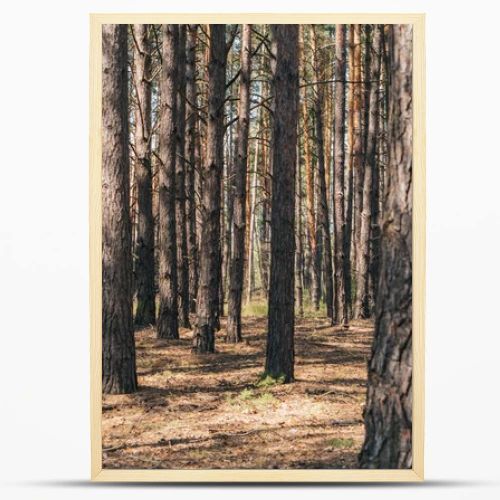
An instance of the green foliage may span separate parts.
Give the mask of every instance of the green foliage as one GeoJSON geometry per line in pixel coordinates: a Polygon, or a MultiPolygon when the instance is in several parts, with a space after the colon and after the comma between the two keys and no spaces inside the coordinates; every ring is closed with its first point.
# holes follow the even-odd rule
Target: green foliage
{"type": "Polygon", "coordinates": [[[284,374],[280,374],[278,377],[274,377],[266,372],[264,372],[260,375],[259,379],[255,385],[257,386],[255,387],[267,387],[271,386],[284,384],[286,378],[284,374]]]}
{"type": "Polygon", "coordinates": [[[328,446],[338,449],[346,449],[351,448],[354,446],[354,442],[353,438],[333,438],[327,442],[328,446]]]}
{"type": "Polygon", "coordinates": [[[268,407],[277,403],[277,400],[274,395],[268,392],[259,392],[249,388],[245,388],[237,395],[233,397],[230,395],[226,395],[226,402],[233,406],[238,406],[243,409],[248,410],[259,410],[268,407]]]}

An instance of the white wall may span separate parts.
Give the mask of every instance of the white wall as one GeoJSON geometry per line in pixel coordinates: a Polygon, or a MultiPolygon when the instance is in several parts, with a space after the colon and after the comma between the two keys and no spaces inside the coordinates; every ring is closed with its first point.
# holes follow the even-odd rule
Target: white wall
{"type": "MultiPolygon", "coordinates": [[[[98,11],[253,11],[280,10],[268,1],[232,2],[170,1],[17,1],[2,4],[0,102],[1,151],[0,204],[0,248],[1,412],[0,471],[6,498],[98,498],[110,495],[126,498],[192,495],[223,499],[238,495],[242,500],[272,491],[247,488],[202,490],[198,488],[168,489],[162,487],[120,488],[84,484],[89,476],[88,219],[88,13],[98,11]]],[[[406,489],[394,486],[331,488],[322,485],[310,493],[296,487],[273,489],[272,494],[293,499],[312,494],[324,499],[340,493],[341,498],[420,498],[426,496],[446,498],[499,498],[500,485],[490,483],[498,473],[500,441],[498,427],[500,405],[498,394],[500,337],[499,302],[500,208],[498,190],[500,182],[499,139],[499,44],[495,2],[382,1],[287,1],[281,8],[289,11],[330,12],[427,12],[428,142],[428,237],[426,475],[430,484],[406,489]]]]}

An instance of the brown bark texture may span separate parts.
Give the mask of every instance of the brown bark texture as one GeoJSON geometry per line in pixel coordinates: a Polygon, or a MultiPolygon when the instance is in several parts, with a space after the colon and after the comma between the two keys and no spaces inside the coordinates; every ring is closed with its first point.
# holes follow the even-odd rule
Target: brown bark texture
{"type": "Polygon", "coordinates": [[[178,40],[179,36],[178,25],[162,25],[163,42],[162,51],[163,62],[160,83],[161,100],[160,117],[160,154],[161,162],[159,176],[159,291],[160,305],[157,325],[158,337],[175,339],[179,338],[178,325],[178,298],[177,255],[175,185],[175,178],[177,139],[177,84],[178,40]]]}
{"type": "Polygon", "coordinates": [[[389,166],[386,175],[387,189],[384,204],[384,217],[379,288],[377,297],[375,334],[371,359],[369,365],[367,401],[365,411],[365,440],[360,457],[360,465],[364,468],[390,469],[412,468],[412,238],[412,35],[412,25],[393,25],[390,47],[391,61],[390,109],[389,117],[390,139],[389,166]]]}
{"type": "Polygon", "coordinates": [[[143,327],[155,323],[155,284],[154,241],[154,223],[152,205],[152,177],[151,144],[152,93],[151,88],[152,69],[151,54],[151,43],[149,35],[149,24],[136,24],[132,27],[134,35],[134,45],[133,80],[136,97],[134,146],[135,158],[135,167],[134,171],[137,194],[137,229],[134,245],[134,280],[136,288],[136,309],[134,322],[137,327],[143,327]]]}
{"type": "Polygon", "coordinates": [[[369,280],[370,246],[373,201],[372,196],[377,188],[373,186],[374,180],[378,183],[378,178],[375,174],[376,166],[376,145],[378,134],[379,97],[378,93],[380,72],[380,53],[381,27],[376,25],[373,33],[373,57],[371,57],[371,69],[369,73],[370,85],[370,91],[368,101],[368,112],[365,163],[364,170],[362,207],[360,225],[360,232],[356,257],[357,283],[354,309],[356,317],[365,318],[370,317],[368,290],[369,280]]]}
{"type": "Polygon", "coordinates": [[[196,297],[198,285],[199,272],[198,267],[198,246],[196,228],[196,208],[195,185],[197,162],[196,150],[197,130],[196,124],[198,119],[196,105],[197,98],[196,91],[196,65],[197,25],[188,25],[187,30],[186,63],[186,140],[185,147],[186,169],[185,189],[186,189],[187,244],[189,277],[189,300],[190,304],[189,309],[193,314],[196,310],[196,297]]]}
{"type": "Polygon", "coordinates": [[[215,352],[215,331],[218,324],[221,263],[220,253],[221,249],[220,239],[221,233],[220,213],[221,207],[221,178],[223,170],[223,144],[226,54],[225,37],[225,25],[209,25],[210,40],[208,70],[208,110],[206,148],[206,156],[203,167],[202,175],[203,187],[201,213],[200,268],[200,280],[198,292],[198,303],[196,325],[193,334],[193,351],[200,354],[205,353],[215,352]]]}
{"type": "Polygon", "coordinates": [[[103,207],[102,230],[102,388],[104,393],[115,394],[136,392],[137,384],[132,309],[132,263],[130,206],[128,100],[127,69],[127,25],[104,25],[102,31],[102,48],[103,52],[102,69],[102,200],[103,207]]]}
{"type": "Polygon", "coordinates": [[[274,108],[273,137],[273,158],[271,228],[271,262],[268,316],[268,330],[265,371],[274,378],[283,378],[284,382],[291,382],[294,377],[294,308],[295,210],[295,186],[298,92],[298,25],[272,25],[273,49],[275,56],[275,64],[273,78],[274,108]]]}
{"type": "Polygon", "coordinates": [[[236,147],[236,156],[234,164],[233,175],[234,194],[232,212],[232,236],[230,261],[229,266],[229,286],[227,332],[226,341],[231,342],[241,342],[241,314],[244,268],[246,220],[246,184],[248,157],[249,118],[250,100],[251,54],[251,25],[243,25],[240,55],[240,80],[236,147]]]}
{"type": "Polygon", "coordinates": [[[177,247],[178,285],[179,325],[184,328],[190,328],[189,313],[190,306],[189,301],[189,268],[186,213],[186,194],[185,177],[186,165],[184,153],[185,153],[186,122],[185,118],[186,110],[186,25],[182,23],[179,27],[178,58],[177,63],[178,67],[177,88],[177,147],[175,172],[176,194],[176,225],[177,247]]]}
{"type": "Polygon", "coordinates": [[[344,83],[346,72],[345,64],[346,60],[345,35],[346,26],[337,24],[335,38],[335,50],[334,73],[335,78],[334,131],[334,186],[333,190],[334,196],[333,200],[334,220],[334,284],[335,290],[334,323],[348,325],[348,301],[346,295],[346,275],[349,271],[349,259],[346,244],[347,237],[346,232],[345,207],[345,164],[344,143],[345,121],[345,87],[344,83]]]}

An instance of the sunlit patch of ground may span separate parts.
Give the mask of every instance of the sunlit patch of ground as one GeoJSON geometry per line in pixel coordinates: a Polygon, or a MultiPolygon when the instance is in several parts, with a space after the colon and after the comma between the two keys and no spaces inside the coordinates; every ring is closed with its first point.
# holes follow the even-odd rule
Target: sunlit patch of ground
{"type": "Polygon", "coordinates": [[[144,468],[186,469],[247,468],[356,468],[358,455],[363,439],[362,411],[365,400],[366,366],[371,347],[372,323],[367,321],[355,321],[348,331],[330,326],[326,318],[296,319],[296,352],[295,383],[284,385],[257,384],[264,367],[266,317],[246,317],[243,330],[244,342],[240,344],[225,344],[223,340],[225,321],[217,339],[217,354],[198,356],[190,353],[191,331],[183,330],[179,341],[156,340],[154,328],[136,332],[139,391],[134,395],[108,396],[103,397],[103,464],[105,468],[139,469],[144,468]]]}

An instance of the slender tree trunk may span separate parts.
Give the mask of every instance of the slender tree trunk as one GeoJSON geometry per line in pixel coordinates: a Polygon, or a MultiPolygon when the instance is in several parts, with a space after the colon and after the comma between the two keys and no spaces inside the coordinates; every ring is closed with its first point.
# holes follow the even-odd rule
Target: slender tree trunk
{"type": "Polygon", "coordinates": [[[102,388],[104,393],[116,394],[136,392],[137,384],[132,309],[132,265],[130,208],[128,98],[127,71],[127,25],[103,25],[102,36],[103,64],[102,69],[102,202],[103,208],[102,229],[102,388]]]}
{"type": "Polygon", "coordinates": [[[186,167],[184,157],[185,152],[186,122],[185,118],[186,114],[186,25],[180,24],[179,29],[178,59],[177,96],[177,148],[175,174],[176,184],[176,220],[177,252],[179,297],[179,325],[185,328],[190,328],[189,313],[189,268],[186,217],[186,200],[185,173],[186,167]]]}
{"type": "MultiPolygon", "coordinates": [[[[333,281],[332,258],[332,250],[329,223],[329,216],[325,167],[325,156],[323,134],[323,114],[324,98],[323,83],[316,86],[315,104],[317,153],[318,170],[319,198],[318,203],[319,225],[322,231],[322,239],[324,243],[324,271],[325,293],[325,300],[327,311],[327,316],[333,320],[333,281]]],[[[318,82],[324,78],[321,72],[318,46],[317,33],[313,25],[313,49],[315,73],[315,77],[318,82]]]]}
{"type": "Polygon", "coordinates": [[[151,84],[151,43],[149,37],[149,24],[137,24],[132,27],[134,34],[134,52],[133,79],[136,95],[134,150],[136,159],[135,168],[135,182],[137,190],[137,231],[135,236],[134,263],[134,273],[137,295],[137,304],[135,316],[135,325],[141,327],[155,323],[155,287],[154,280],[155,276],[154,253],[154,223],[152,207],[152,174],[151,151],[151,84]]]}
{"type": "Polygon", "coordinates": [[[379,99],[378,92],[380,72],[380,47],[381,35],[379,26],[374,27],[372,67],[369,76],[371,84],[368,102],[369,110],[367,127],[366,152],[364,172],[362,209],[360,233],[356,267],[358,276],[354,311],[356,317],[366,318],[370,315],[368,299],[370,244],[373,202],[372,195],[372,189],[374,177],[373,173],[376,169],[376,144],[378,133],[378,105],[379,99]]]}
{"type": "Polygon", "coordinates": [[[283,377],[285,382],[294,380],[294,275],[295,241],[294,229],[295,223],[295,181],[296,159],[298,90],[298,25],[272,25],[273,47],[275,56],[273,76],[274,108],[273,147],[272,203],[271,224],[271,265],[268,316],[268,332],[265,371],[274,378],[283,377]]]}
{"type": "Polygon", "coordinates": [[[198,247],[196,231],[196,209],[195,186],[196,169],[198,165],[196,154],[196,132],[197,113],[196,104],[197,100],[195,79],[196,75],[195,58],[196,54],[197,34],[197,25],[188,25],[186,56],[186,99],[187,103],[186,112],[186,135],[187,139],[185,147],[185,157],[187,161],[186,182],[187,239],[187,245],[189,264],[189,273],[190,313],[196,312],[196,297],[199,277],[198,262],[198,247]]]}
{"type": "Polygon", "coordinates": [[[354,123],[353,119],[354,113],[354,80],[354,25],[350,24],[348,32],[348,43],[346,51],[348,55],[348,75],[351,82],[347,85],[346,100],[346,141],[345,164],[345,195],[344,199],[345,203],[345,248],[344,252],[346,261],[345,266],[345,294],[348,310],[348,318],[351,318],[352,300],[352,281],[351,264],[353,233],[353,156],[354,134],[354,123]]]}
{"type": "Polygon", "coordinates": [[[246,301],[248,304],[251,300],[253,291],[255,286],[254,283],[254,257],[255,223],[256,200],[257,180],[257,174],[259,154],[259,140],[257,140],[255,146],[254,167],[253,176],[247,176],[251,179],[249,189],[250,187],[250,203],[249,226],[248,258],[247,287],[246,301]]]}
{"type": "Polygon", "coordinates": [[[209,25],[210,37],[208,76],[208,115],[207,138],[207,157],[204,164],[203,171],[202,216],[202,235],[200,243],[200,282],[198,294],[198,301],[197,320],[193,336],[193,350],[197,353],[204,353],[215,352],[215,330],[218,323],[219,313],[219,292],[221,275],[220,243],[221,227],[220,220],[221,198],[221,179],[223,168],[223,144],[226,54],[225,37],[225,25],[214,25],[209,25]]]}
{"type": "Polygon", "coordinates": [[[367,401],[365,411],[365,440],[360,457],[361,468],[392,469],[412,468],[412,242],[412,25],[394,25],[391,48],[390,125],[390,156],[387,177],[388,188],[385,202],[380,278],[376,309],[376,319],[374,343],[369,367],[367,401]]]}
{"type": "MultiPolygon", "coordinates": [[[[363,87],[361,81],[362,54],[361,47],[361,25],[357,24],[354,27],[353,55],[354,59],[354,70],[353,77],[354,81],[353,110],[353,131],[354,135],[353,140],[352,162],[353,184],[353,238],[351,262],[354,268],[355,284],[355,292],[357,289],[360,278],[359,271],[356,267],[360,244],[361,215],[363,203],[363,193],[364,171],[363,157],[362,111],[362,91],[363,87]]],[[[353,306],[353,317],[359,317],[359,312],[353,306]]]]}
{"type": "Polygon", "coordinates": [[[345,215],[345,174],[344,136],[345,118],[345,89],[344,82],[346,74],[345,67],[346,52],[345,47],[345,26],[338,24],[336,28],[335,43],[335,62],[334,71],[335,81],[334,138],[334,149],[335,153],[334,164],[334,196],[333,200],[334,214],[334,226],[335,292],[334,323],[348,325],[348,300],[346,296],[349,267],[348,265],[349,259],[346,243],[347,239],[345,215]]]}
{"type": "MultiPolygon", "coordinates": [[[[312,158],[308,106],[308,86],[302,86],[301,107],[303,125],[305,168],[307,228],[311,253],[311,257],[309,260],[311,272],[311,299],[314,306],[315,310],[319,310],[320,306],[321,292],[321,242],[318,241],[318,232],[316,213],[316,195],[318,181],[315,177],[312,158]]],[[[304,82],[308,80],[306,68],[307,58],[305,41],[304,36],[304,25],[299,26],[299,37],[300,35],[299,49],[301,54],[300,63],[300,71],[304,82]]]]}
{"type": "Polygon", "coordinates": [[[178,294],[177,259],[175,174],[176,166],[177,134],[178,118],[177,120],[178,46],[179,33],[178,25],[163,25],[162,29],[163,39],[162,56],[163,62],[161,80],[160,142],[160,154],[161,160],[159,180],[159,252],[160,256],[159,271],[159,286],[160,306],[158,322],[158,337],[175,339],[179,338],[178,325],[178,294]]]}
{"type": "Polygon", "coordinates": [[[303,317],[304,313],[303,304],[303,277],[302,273],[303,265],[303,251],[302,228],[302,180],[300,148],[299,140],[297,138],[296,171],[296,192],[295,235],[296,246],[295,263],[295,309],[299,317],[303,317]]]}
{"type": "Polygon", "coordinates": [[[232,239],[229,274],[228,321],[226,341],[231,342],[239,342],[241,338],[241,312],[244,270],[245,234],[246,216],[246,184],[248,151],[250,92],[251,64],[251,25],[245,24],[242,28],[242,38],[240,56],[241,63],[237,131],[236,157],[233,171],[234,195],[232,230],[232,239]]]}

